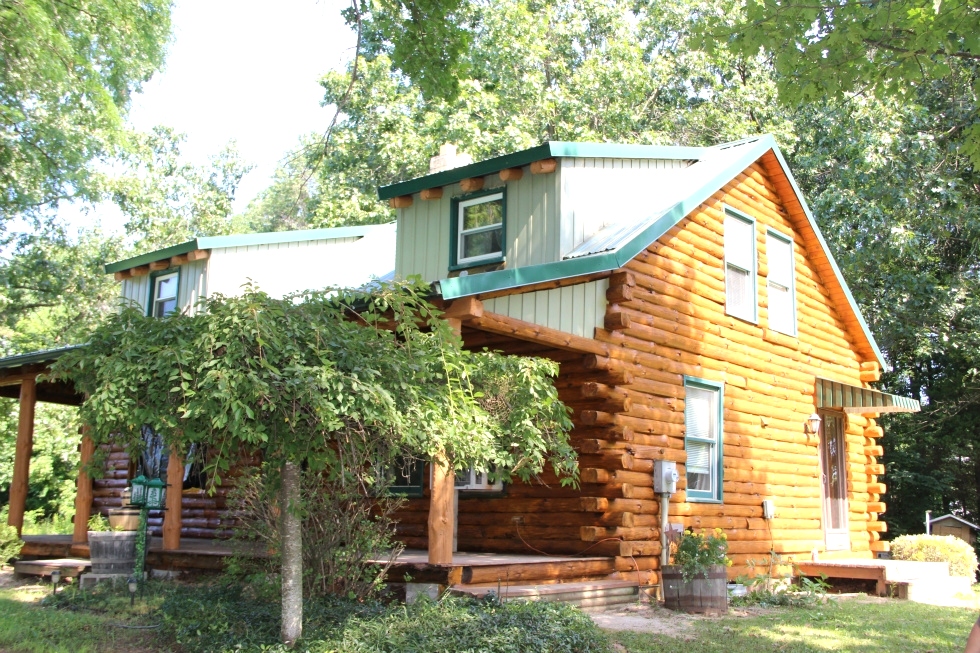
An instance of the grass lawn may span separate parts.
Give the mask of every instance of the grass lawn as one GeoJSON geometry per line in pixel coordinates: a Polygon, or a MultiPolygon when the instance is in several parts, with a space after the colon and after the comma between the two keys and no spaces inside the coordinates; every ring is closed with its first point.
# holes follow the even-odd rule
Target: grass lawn
{"type": "Polygon", "coordinates": [[[940,607],[890,599],[867,598],[831,601],[817,608],[779,608],[765,610],[751,616],[695,619],[678,621],[680,636],[624,632],[610,633],[618,649],[630,653],[745,653],[768,652],[793,653],[842,651],[856,653],[898,652],[937,653],[962,651],[968,633],[977,617],[976,609],[940,607]]]}
{"type": "MultiPolygon", "coordinates": [[[[841,651],[859,653],[882,652],[959,653],[977,615],[975,609],[931,606],[904,601],[869,598],[832,600],[813,608],[739,609],[726,618],[701,618],[638,606],[629,611],[629,617],[643,617],[652,632],[608,632],[614,650],[623,653],[737,653],[780,652],[789,653],[841,651]]],[[[172,648],[153,626],[162,622],[163,587],[152,591],[131,610],[126,589],[90,594],[80,600],[60,600],[57,607],[51,603],[49,585],[25,585],[0,589],[0,652],[82,653],[108,651],[164,653],[172,648]]]]}
{"type": "Polygon", "coordinates": [[[153,629],[144,628],[153,621],[151,613],[155,608],[150,602],[137,603],[135,609],[130,608],[129,599],[121,594],[110,601],[104,601],[81,610],[64,609],[44,604],[43,599],[52,592],[50,585],[24,585],[0,590],[0,651],[8,653],[99,653],[107,651],[126,652],[156,652],[168,649],[158,647],[153,629]]]}

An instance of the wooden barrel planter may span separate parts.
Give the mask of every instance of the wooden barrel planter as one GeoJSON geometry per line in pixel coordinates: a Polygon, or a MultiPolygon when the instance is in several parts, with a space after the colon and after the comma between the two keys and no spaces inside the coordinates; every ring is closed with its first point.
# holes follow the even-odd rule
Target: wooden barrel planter
{"type": "Polygon", "coordinates": [[[666,608],[689,613],[710,614],[725,614],[728,609],[727,578],[726,567],[722,565],[712,565],[709,569],[707,578],[699,576],[685,582],[680,566],[668,565],[663,569],[662,580],[666,608]]]}
{"type": "Polygon", "coordinates": [[[132,575],[135,566],[137,531],[107,532],[88,531],[91,566],[91,573],[99,575],[132,575]]]}

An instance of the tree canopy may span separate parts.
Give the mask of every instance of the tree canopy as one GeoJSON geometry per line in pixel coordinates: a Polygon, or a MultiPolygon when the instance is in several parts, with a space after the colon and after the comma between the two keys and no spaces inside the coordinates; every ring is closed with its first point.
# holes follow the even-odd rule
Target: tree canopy
{"type": "Polygon", "coordinates": [[[0,219],[4,224],[13,217],[36,215],[60,200],[97,197],[98,190],[91,177],[91,164],[114,150],[132,94],[161,67],[170,33],[171,0],[78,0],[72,3],[55,0],[22,0],[0,2],[0,123],[3,136],[0,142],[0,219]]]}

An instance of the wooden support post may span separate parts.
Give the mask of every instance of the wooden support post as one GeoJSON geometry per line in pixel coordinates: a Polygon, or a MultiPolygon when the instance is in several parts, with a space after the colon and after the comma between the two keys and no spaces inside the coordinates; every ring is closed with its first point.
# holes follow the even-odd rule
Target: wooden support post
{"type": "Polygon", "coordinates": [[[78,474],[76,491],[73,535],[72,544],[83,544],[87,543],[88,522],[90,517],[93,498],[93,486],[92,479],[86,471],[86,467],[92,459],[95,449],[94,443],[88,433],[90,428],[84,425],[81,430],[82,436],[80,448],[80,469],[78,474]]]}
{"type": "Polygon", "coordinates": [[[166,511],[164,516],[163,533],[163,550],[178,551],[180,547],[182,520],[182,492],[184,465],[178,450],[172,445],[170,449],[170,454],[167,471],[166,511]]]}
{"type": "Polygon", "coordinates": [[[32,453],[35,405],[36,401],[36,378],[27,378],[21,382],[18,426],[12,482],[10,487],[9,498],[8,524],[15,527],[19,535],[21,534],[28,490],[29,466],[32,453]]]}
{"type": "MultiPolygon", "coordinates": [[[[432,484],[430,490],[430,503],[428,517],[428,564],[451,564],[453,556],[456,517],[455,512],[455,475],[444,454],[437,454],[432,461],[432,484]]],[[[457,318],[446,318],[452,328],[459,336],[462,326],[461,320],[457,318]]]]}
{"type": "Polygon", "coordinates": [[[455,488],[455,476],[444,455],[440,454],[432,459],[433,470],[428,519],[428,564],[448,564],[452,562],[453,554],[453,534],[455,518],[453,513],[455,488]]]}

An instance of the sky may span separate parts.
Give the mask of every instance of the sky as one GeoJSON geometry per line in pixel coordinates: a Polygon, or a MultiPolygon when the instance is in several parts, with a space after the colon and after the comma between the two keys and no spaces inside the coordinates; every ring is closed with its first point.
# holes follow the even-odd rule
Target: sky
{"type": "MultiPolygon", "coordinates": [[[[164,70],[153,77],[133,99],[128,118],[135,129],[145,131],[162,124],[188,135],[182,151],[193,163],[202,163],[234,139],[244,161],[256,166],[243,180],[236,195],[235,210],[242,210],[268,183],[277,164],[305,133],[325,130],[332,115],[330,109],[319,106],[323,96],[318,80],[326,71],[344,67],[353,54],[355,35],[344,22],[339,12],[350,4],[339,0],[278,0],[273,3],[254,0],[177,0],[172,13],[173,35],[164,70]]],[[[120,229],[122,219],[108,206],[97,210],[105,229],[120,229]]]]}

